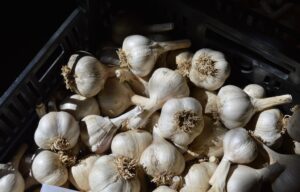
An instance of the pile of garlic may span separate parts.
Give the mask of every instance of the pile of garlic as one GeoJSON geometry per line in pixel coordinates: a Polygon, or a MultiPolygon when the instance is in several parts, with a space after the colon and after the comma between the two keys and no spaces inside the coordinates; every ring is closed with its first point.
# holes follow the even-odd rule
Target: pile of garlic
{"type": "Polygon", "coordinates": [[[61,186],[81,191],[102,192],[134,192],[147,191],[202,192],[206,191],[219,192],[261,191],[265,185],[269,184],[273,191],[300,191],[300,182],[296,182],[300,174],[300,156],[296,155],[300,151],[299,146],[299,107],[295,106],[293,116],[284,116],[276,106],[292,103],[292,95],[265,97],[264,87],[253,84],[247,86],[243,89],[226,83],[231,71],[230,64],[226,59],[224,54],[216,50],[202,48],[194,53],[187,52],[192,43],[188,40],[157,42],[141,35],[130,35],[123,40],[122,47],[118,49],[119,65],[107,65],[88,52],[80,51],[71,55],[67,64],[61,68],[66,87],[66,97],[55,99],[56,108],[44,106],[44,110],[39,110],[40,120],[34,134],[34,140],[39,149],[32,160],[31,173],[35,180],[42,184],[61,186]],[[294,154],[281,154],[274,151],[281,148],[287,140],[294,141],[294,154]],[[167,52],[173,52],[173,63],[162,63],[160,59],[167,52]]]}

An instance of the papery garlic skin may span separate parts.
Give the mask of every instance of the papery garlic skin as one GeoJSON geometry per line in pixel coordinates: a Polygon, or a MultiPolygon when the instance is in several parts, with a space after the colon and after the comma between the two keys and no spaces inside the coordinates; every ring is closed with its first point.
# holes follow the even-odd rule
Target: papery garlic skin
{"type": "Polygon", "coordinates": [[[69,171],[69,180],[78,190],[85,191],[89,191],[90,189],[89,182],[88,177],[89,179],[89,174],[95,162],[99,157],[100,156],[92,155],[82,160],[76,165],[72,166],[69,171]]]}
{"type": "Polygon", "coordinates": [[[281,135],[282,129],[282,120],[283,116],[280,111],[281,110],[275,109],[270,109],[264,111],[260,113],[258,118],[254,132],[254,135],[259,137],[267,146],[272,147],[279,147],[282,142],[282,133],[281,135]]]}
{"type": "Polygon", "coordinates": [[[131,98],[134,94],[134,93],[126,82],[123,83],[118,80],[115,78],[111,78],[106,83],[104,89],[97,95],[97,99],[103,116],[115,117],[121,114],[132,105],[131,98]]]}
{"type": "Polygon", "coordinates": [[[229,129],[231,129],[244,126],[248,123],[251,118],[255,113],[277,105],[284,104],[292,102],[292,96],[288,95],[276,96],[262,99],[252,98],[238,87],[231,85],[226,85],[221,88],[218,93],[218,100],[217,104],[219,117],[224,125],[229,129]]]}
{"type": "Polygon", "coordinates": [[[261,86],[257,84],[250,84],[246,86],[245,86],[243,90],[246,93],[251,97],[254,98],[261,98],[265,97],[265,89],[261,86]]]}
{"type": "Polygon", "coordinates": [[[67,66],[63,66],[62,73],[65,79],[66,88],[80,95],[87,97],[92,97],[98,94],[103,88],[105,82],[108,77],[112,76],[111,71],[97,60],[96,58],[92,56],[87,52],[81,51],[81,52],[71,55],[68,62],[67,66]]]}
{"type": "Polygon", "coordinates": [[[223,53],[213,50],[205,48],[198,50],[194,55],[192,61],[192,63],[189,74],[189,79],[197,86],[211,91],[219,89],[224,83],[227,78],[229,77],[231,69],[223,54],[223,53]]]}
{"type": "Polygon", "coordinates": [[[140,163],[146,171],[146,173],[154,178],[152,181],[158,184],[169,184],[170,180],[174,175],[180,175],[183,171],[185,167],[185,162],[184,158],[180,152],[170,143],[164,139],[157,135],[156,130],[158,128],[154,128],[153,139],[152,144],[147,147],[142,154],[140,159],[140,163]]]}
{"type": "Polygon", "coordinates": [[[2,192],[23,192],[25,189],[25,183],[23,178],[19,171],[15,168],[10,164],[0,164],[0,188],[2,192]]]}
{"type": "Polygon", "coordinates": [[[201,163],[192,165],[188,172],[184,178],[185,182],[185,186],[179,191],[182,192],[189,192],[206,191],[208,190],[210,186],[209,181],[210,178],[216,169],[217,167],[217,163],[215,162],[203,162],[201,163]]]}
{"type": "Polygon", "coordinates": [[[178,192],[176,190],[169,188],[171,187],[165,186],[160,186],[156,188],[153,192],[178,192]]]}
{"type": "Polygon", "coordinates": [[[204,125],[204,121],[202,115],[202,107],[200,103],[195,99],[191,97],[185,97],[177,99],[170,99],[163,105],[157,127],[157,134],[164,138],[165,138],[171,141],[177,146],[181,148],[187,149],[189,144],[199,135],[200,135],[203,129],[204,125]]]}
{"type": "Polygon", "coordinates": [[[51,112],[43,116],[40,120],[37,128],[35,132],[34,137],[35,142],[39,147],[43,149],[62,150],[67,150],[73,148],[77,143],[80,132],[79,125],[77,121],[75,120],[73,116],[66,112],[60,111],[62,112],[51,112]]]}
{"type": "Polygon", "coordinates": [[[113,139],[111,145],[111,150],[113,154],[120,155],[128,157],[132,159],[139,160],[143,152],[152,142],[152,136],[149,132],[141,130],[128,130],[130,131],[123,132],[116,135],[113,139]]]}
{"type": "Polygon", "coordinates": [[[68,171],[67,169],[60,160],[58,154],[50,151],[45,150],[38,153],[33,160],[32,165],[32,169],[31,167],[33,177],[41,184],[45,184],[59,186],[63,185],[67,180],[68,178],[68,171]]]}
{"type": "Polygon", "coordinates": [[[119,170],[123,167],[118,165],[116,161],[121,160],[122,156],[110,155],[105,155],[96,160],[92,169],[89,175],[89,182],[90,188],[92,192],[140,192],[140,182],[133,167],[126,167],[127,164],[125,164],[125,170],[119,170]],[[128,170],[128,173],[123,171],[128,170]]]}
{"type": "Polygon", "coordinates": [[[191,44],[189,40],[176,41],[172,42],[156,42],[149,39],[141,35],[130,35],[124,39],[122,46],[122,50],[120,50],[119,54],[121,65],[127,65],[134,74],[138,76],[143,77],[147,76],[152,70],[158,57],[163,53],[167,51],[190,47],[191,44]]]}
{"type": "Polygon", "coordinates": [[[100,115],[100,110],[97,102],[95,98],[91,97],[92,98],[87,98],[77,94],[74,94],[62,101],[59,107],[59,108],[61,111],[65,111],[71,114],[75,117],[76,120],[79,120],[83,118],[88,115],[100,115]]]}

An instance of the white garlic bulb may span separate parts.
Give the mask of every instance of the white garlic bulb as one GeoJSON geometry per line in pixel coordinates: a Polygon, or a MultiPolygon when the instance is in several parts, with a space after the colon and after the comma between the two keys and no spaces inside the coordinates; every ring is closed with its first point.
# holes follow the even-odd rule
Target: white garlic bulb
{"type": "Polygon", "coordinates": [[[110,119],[108,117],[104,117],[95,115],[91,115],[87,116],[81,120],[81,139],[85,145],[89,147],[91,151],[100,154],[104,152],[109,149],[111,142],[111,141],[113,137],[117,131],[122,125],[124,123],[131,117],[136,115],[137,114],[141,113],[141,109],[140,107],[136,107],[131,110],[125,113],[118,117],[110,119]]]}
{"type": "Polygon", "coordinates": [[[106,83],[103,90],[97,95],[97,99],[100,106],[101,110],[103,116],[115,117],[121,114],[132,105],[131,98],[134,94],[134,93],[126,82],[122,83],[118,80],[115,78],[110,78],[106,83]]]}
{"type": "Polygon", "coordinates": [[[140,188],[141,188],[139,179],[137,176],[137,163],[136,161],[126,157],[114,155],[105,155],[97,159],[93,166],[89,175],[89,182],[90,188],[92,192],[140,192],[140,188]]]}
{"type": "Polygon", "coordinates": [[[190,52],[186,51],[185,51],[181,53],[176,56],[175,59],[178,71],[184,76],[189,76],[190,70],[192,63],[193,56],[194,54],[190,52]]]}
{"type": "Polygon", "coordinates": [[[138,76],[143,77],[147,76],[152,70],[155,64],[157,59],[162,53],[173,50],[186,48],[190,47],[191,43],[189,40],[184,40],[164,42],[156,42],[149,39],[141,35],[132,35],[125,38],[123,42],[122,49],[120,49],[118,53],[120,60],[122,66],[128,66],[131,71],[138,76]]]}
{"type": "Polygon", "coordinates": [[[157,128],[153,128],[153,140],[152,144],[147,147],[142,154],[140,159],[140,163],[145,169],[147,174],[153,177],[152,181],[159,185],[163,185],[170,184],[172,181],[173,176],[180,175],[183,171],[185,167],[185,162],[184,158],[180,152],[170,143],[156,134],[157,128]]]}
{"type": "Polygon", "coordinates": [[[279,147],[282,142],[282,124],[283,126],[282,121],[283,116],[280,111],[279,109],[270,109],[264,111],[260,113],[258,118],[254,132],[254,135],[259,137],[267,146],[272,147],[279,147]]]}
{"type": "Polygon", "coordinates": [[[256,143],[244,128],[236,128],[228,131],[225,135],[223,141],[224,155],[220,163],[212,176],[208,182],[213,186],[209,191],[211,192],[216,191],[225,191],[226,181],[227,177],[231,163],[245,164],[252,162],[256,158],[257,154],[257,147],[256,143]]]}
{"type": "Polygon", "coordinates": [[[61,102],[59,108],[61,111],[65,111],[68,112],[74,116],[76,120],[79,120],[88,115],[100,115],[100,110],[97,102],[95,98],[91,97],[92,98],[87,98],[77,94],[75,94],[68,97],[61,102]]]}
{"type": "Polygon", "coordinates": [[[23,177],[19,171],[19,167],[21,159],[28,147],[26,144],[22,144],[20,148],[18,150],[11,162],[10,162],[6,164],[0,164],[0,186],[1,192],[24,192],[25,188],[25,182],[23,177]]]}
{"type": "Polygon", "coordinates": [[[74,54],[70,57],[67,65],[62,67],[62,74],[65,80],[66,88],[80,95],[87,97],[92,97],[99,93],[103,88],[107,78],[114,76],[115,68],[109,68],[101,63],[93,56],[87,52],[81,51],[74,54]]]}
{"type": "Polygon", "coordinates": [[[223,53],[213,50],[205,48],[206,49],[201,49],[196,52],[193,57],[191,67],[190,66],[189,78],[195,85],[211,91],[219,89],[224,83],[227,78],[229,77],[230,73],[230,66],[226,60],[223,54],[223,53]]]}
{"type": "MultiPolygon", "coordinates": [[[[200,155],[207,156],[207,157],[214,156],[220,158],[223,156],[223,140],[225,133],[229,130],[218,124],[214,123],[214,122],[210,117],[204,116],[204,128],[201,134],[195,138],[193,142],[189,145],[189,150],[190,150],[200,155]]],[[[184,154],[186,161],[187,161],[191,160],[195,158],[194,156],[189,154],[190,153],[186,153],[184,154]]]]}
{"type": "Polygon", "coordinates": [[[274,106],[288,103],[292,102],[292,96],[290,95],[275,96],[273,97],[258,99],[260,98],[252,98],[242,90],[240,88],[233,85],[227,85],[222,87],[218,93],[218,101],[217,103],[219,116],[222,122],[226,127],[230,129],[244,126],[248,123],[251,118],[255,113],[266,109],[274,106]]]}
{"type": "Polygon", "coordinates": [[[73,116],[66,112],[60,111],[62,112],[51,112],[43,116],[40,120],[37,128],[35,132],[34,137],[35,142],[39,147],[43,149],[60,150],[67,150],[73,148],[77,143],[80,132],[79,125],[77,121],[75,120],[73,116]]]}
{"type": "Polygon", "coordinates": [[[265,97],[265,89],[261,86],[257,84],[250,84],[246,86],[245,86],[243,90],[246,93],[251,97],[254,98],[261,98],[265,97]]]}
{"type": "Polygon", "coordinates": [[[152,142],[152,136],[149,132],[141,130],[128,130],[130,131],[123,132],[116,135],[113,139],[111,145],[111,150],[113,154],[120,155],[134,159],[138,161],[143,152],[152,142]]]}
{"type": "Polygon", "coordinates": [[[73,157],[67,155],[60,151],[59,153],[55,153],[47,150],[43,150],[36,155],[33,160],[31,169],[33,177],[40,183],[45,184],[51,185],[60,186],[67,182],[68,178],[68,172],[67,167],[75,163],[76,159],[73,157]]]}
{"type": "Polygon", "coordinates": [[[198,164],[193,164],[184,178],[185,182],[185,186],[179,191],[182,192],[195,192],[199,191],[203,192],[208,190],[210,186],[209,181],[210,178],[216,169],[217,167],[217,159],[215,158],[210,158],[210,162],[202,162],[198,164]]]}
{"type": "Polygon", "coordinates": [[[200,103],[195,99],[191,97],[185,97],[176,99],[178,98],[168,100],[163,106],[161,112],[157,127],[157,134],[166,139],[170,140],[173,144],[181,149],[187,150],[189,145],[197,136],[201,134],[204,126],[204,121],[202,115],[202,107],[200,103]]]}
{"type": "Polygon", "coordinates": [[[294,140],[298,142],[300,142],[300,105],[297,105],[292,108],[293,115],[288,119],[287,124],[287,131],[290,137],[294,140]]]}
{"type": "Polygon", "coordinates": [[[95,161],[100,157],[96,155],[92,155],[82,160],[81,159],[79,163],[73,166],[69,169],[69,181],[79,190],[85,191],[89,191],[90,190],[89,181],[89,174],[95,162],[95,161]]]}
{"type": "Polygon", "coordinates": [[[155,70],[150,79],[148,84],[149,98],[144,97],[136,95],[132,96],[132,102],[140,106],[144,109],[144,112],[128,120],[128,128],[140,128],[145,126],[149,117],[156,111],[161,108],[166,101],[172,98],[178,98],[185,97],[189,95],[189,88],[186,81],[183,76],[182,76],[177,72],[167,68],[160,68],[155,70]]]}

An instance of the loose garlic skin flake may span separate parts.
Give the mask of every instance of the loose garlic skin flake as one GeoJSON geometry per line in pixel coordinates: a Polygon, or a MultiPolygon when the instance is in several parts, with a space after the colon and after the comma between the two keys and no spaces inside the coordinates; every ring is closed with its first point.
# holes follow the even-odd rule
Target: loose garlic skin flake
{"type": "Polygon", "coordinates": [[[39,147],[43,149],[60,150],[67,150],[73,148],[77,143],[80,132],[79,125],[77,121],[75,120],[73,116],[66,112],[60,111],[62,112],[51,112],[43,116],[40,120],[37,128],[35,132],[34,137],[35,142],[39,147]]]}
{"type": "Polygon", "coordinates": [[[197,86],[203,88],[207,90],[212,91],[219,89],[224,83],[227,78],[229,77],[231,69],[223,54],[223,53],[213,50],[205,48],[206,49],[201,49],[196,52],[193,57],[189,75],[190,80],[197,86]]]}

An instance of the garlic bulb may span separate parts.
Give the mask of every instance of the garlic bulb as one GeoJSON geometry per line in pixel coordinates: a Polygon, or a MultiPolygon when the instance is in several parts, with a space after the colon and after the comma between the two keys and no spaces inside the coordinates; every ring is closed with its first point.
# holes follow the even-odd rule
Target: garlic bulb
{"type": "Polygon", "coordinates": [[[157,133],[156,134],[157,130],[156,126],[153,130],[153,140],[152,144],[145,149],[140,159],[140,163],[145,169],[147,174],[153,177],[152,181],[159,185],[163,185],[170,184],[174,175],[180,175],[183,171],[185,167],[185,162],[184,158],[180,152],[170,143],[164,139],[160,137],[157,133]]]}
{"type": "Polygon", "coordinates": [[[146,98],[135,94],[132,98],[132,102],[143,107],[144,111],[138,115],[133,117],[134,118],[129,119],[128,124],[127,123],[128,128],[134,128],[132,129],[143,127],[145,126],[149,117],[156,111],[161,108],[166,101],[172,98],[178,98],[185,97],[189,95],[189,88],[187,84],[185,79],[177,72],[167,68],[160,68],[155,70],[150,79],[148,84],[149,98],[146,98]]]}
{"type": "Polygon", "coordinates": [[[253,98],[249,97],[244,91],[237,87],[233,85],[228,85],[223,87],[222,87],[218,93],[218,101],[217,103],[219,116],[222,122],[226,127],[230,129],[244,126],[248,123],[251,118],[255,113],[266,109],[274,106],[288,103],[292,102],[292,95],[285,95],[266,98],[261,99],[253,98]]]}
{"type": "Polygon", "coordinates": [[[193,164],[190,168],[188,172],[184,178],[185,182],[185,186],[179,191],[181,192],[189,192],[206,191],[208,190],[210,186],[209,184],[209,180],[212,175],[216,169],[217,167],[217,163],[216,158],[212,158],[211,157],[210,162],[202,162],[198,164],[193,164]]]}
{"type": "Polygon", "coordinates": [[[163,53],[168,51],[190,47],[191,43],[189,40],[170,41],[166,42],[156,42],[149,39],[141,35],[132,35],[125,38],[123,42],[122,49],[118,50],[119,59],[120,57],[121,66],[125,66],[129,68],[134,74],[138,76],[143,77],[147,76],[152,70],[155,64],[158,57],[163,53]]]}
{"type": "Polygon", "coordinates": [[[115,68],[109,68],[101,63],[93,56],[87,52],[81,51],[71,55],[68,64],[62,67],[62,74],[65,80],[66,88],[80,95],[87,97],[92,97],[99,93],[103,89],[106,79],[110,77],[114,76],[115,68]]]}
{"type": "Polygon", "coordinates": [[[39,147],[43,149],[60,150],[67,150],[73,148],[77,143],[80,132],[78,123],[73,116],[66,112],[60,111],[62,112],[51,112],[43,116],[40,120],[37,128],[35,132],[34,137],[35,142],[39,147]]]}
{"type": "Polygon", "coordinates": [[[123,83],[119,82],[116,78],[112,78],[107,82],[106,83],[104,89],[97,95],[97,99],[100,106],[101,110],[103,116],[115,117],[121,114],[132,105],[131,98],[134,94],[134,93],[126,82],[123,83]]]}
{"type": "Polygon", "coordinates": [[[231,163],[245,164],[252,162],[256,158],[257,154],[257,146],[255,142],[252,138],[244,128],[236,128],[227,132],[224,137],[223,141],[224,155],[221,161],[216,170],[208,182],[212,185],[211,191],[224,191],[226,183],[226,179],[228,174],[231,163]]]}
{"type": "Polygon", "coordinates": [[[25,182],[23,177],[19,171],[19,167],[21,159],[28,147],[26,144],[22,144],[20,148],[18,150],[11,162],[6,164],[0,164],[0,186],[1,192],[23,192],[25,189],[25,182]]]}
{"type": "Polygon", "coordinates": [[[243,191],[244,192],[261,191],[263,182],[268,182],[272,183],[282,172],[284,170],[284,166],[281,165],[277,163],[276,163],[261,169],[254,169],[250,167],[243,165],[236,165],[231,167],[228,175],[227,188],[226,192],[239,192],[243,191]]]}
{"type": "Polygon", "coordinates": [[[204,121],[202,115],[202,107],[200,103],[195,99],[191,97],[182,97],[184,98],[172,99],[169,100],[163,105],[157,127],[157,134],[166,139],[170,140],[173,144],[181,149],[187,150],[189,145],[197,136],[201,134],[204,126],[204,121]]]}
{"type": "Polygon", "coordinates": [[[292,115],[288,120],[287,127],[287,131],[290,137],[294,140],[298,142],[300,142],[300,105],[295,105],[292,110],[293,114],[292,115]]]}
{"type": "Polygon", "coordinates": [[[65,111],[68,112],[74,116],[76,120],[79,120],[88,115],[100,115],[100,110],[97,102],[95,98],[87,98],[77,94],[74,94],[63,100],[60,105],[59,108],[61,111],[65,111]]]}
{"type": "Polygon", "coordinates": [[[192,63],[193,56],[194,54],[190,52],[186,51],[184,52],[183,52],[177,55],[175,58],[176,63],[178,71],[184,76],[189,76],[190,71],[192,63]]]}
{"type": "Polygon", "coordinates": [[[132,159],[139,160],[144,150],[151,144],[152,140],[152,136],[149,132],[141,130],[128,130],[130,131],[123,132],[116,135],[113,139],[111,145],[111,150],[113,154],[119,155],[131,158],[132,159]]]}
{"type": "Polygon", "coordinates": [[[282,120],[283,116],[280,111],[281,110],[275,109],[270,109],[264,111],[260,113],[258,118],[254,132],[254,135],[260,138],[267,146],[272,147],[279,147],[282,142],[282,120]]]}
{"type": "Polygon", "coordinates": [[[251,97],[254,98],[263,98],[265,95],[265,89],[261,86],[257,84],[250,84],[248,85],[242,90],[246,93],[251,97]]]}
{"type": "Polygon", "coordinates": [[[218,99],[217,95],[213,92],[205,90],[201,88],[195,87],[194,86],[192,90],[191,88],[191,92],[190,96],[193,97],[198,100],[201,104],[203,108],[203,113],[206,114],[211,114],[215,115],[218,112],[217,107],[217,103],[218,99]]]}
{"type": "Polygon", "coordinates": [[[136,173],[137,169],[137,162],[127,157],[119,156],[110,154],[112,155],[106,155],[101,157],[97,159],[93,166],[89,175],[89,182],[90,188],[92,192],[133,192],[140,192],[140,182],[138,178],[136,173]]]}
{"type": "Polygon", "coordinates": [[[125,113],[118,117],[111,119],[107,118],[109,117],[104,117],[95,115],[91,115],[87,116],[81,120],[81,139],[85,145],[89,147],[91,151],[100,154],[104,152],[109,149],[111,142],[111,141],[113,137],[117,131],[122,125],[125,122],[131,117],[135,115],[140,113],[141,110],[140,107],[136,107],[131,110],[125,113]]]}
{"type": "Polygon", "coordinates": [[[33,160],[31,169],[33,177],[39,182],[43,184],[53,185],[58,186],[60,186],[67,182],[68,178],[68,172],[67,167],[68,167],[74,164],[76,160],[75,157],[72,157],[62,152],[55,153],[47,150],[43,150],[36,155],[33,160]]]}
{"type": "Polygon", "coordinates": [[[274,151],[265,145],[261,144],[263,148],[260,152],[264,155],[267,155],[266,159],[268,160],[270,164],[279,163],[282,167],[283,165],[284,169],[282,173],[272,182],[272,191],[276,192],[280,192],[284,191],[286,192],[299,191],[300,189],[300,184],[297,178],[299,178],[300,176],[300,156],[298,155],[294,155],[280,154],[274,151]]]}
{"type": "MultiPolygon", "coordinates": [[[[225,133],[229,130],[218,124],[215,124],[213,120],[210,118],[206,116],[204,116],[204,127],[202,133],[194,139],[194,140],[189,146],[189,150],[193,151],[194,152],[203,156],[208,156],[206,157],[214,156],[220,158],[223,156],[223,140],[225,133]]],[[[186,161],[188,161],[194,159],[195,157],[187,153],[186,152],[185,157],[186,161]]]]}
{"type": "Polygon", "coordinates": [[[89,191],[90,189],[89,182],[88,177],[89,179],[89,173],[90,173],[95,162],[99,157],[100,156],[92,155],[82,160],[76,165],[72,166],[69,171],[69,180],[78,190],[85,191],[89,191]]]}
{"type": "Polygon", "coordinates": [[[192,63],[190,69],[189,75],[189,79],[197,86],[211,91],[219,89],[224,83],[227,78],[229,77],[230,73],[230,66],[222,53],[217,51],[205,48],[206,49],[201,49],[197,51],[194,55],[192,59],[192,63]]]}
{"type": "Polygon", "coordinates": [[[160,186],[156,188],[153,192],[177,192],[177,191],[167,186],[163,186],[165,185],[161,186],[160,186]]]}

